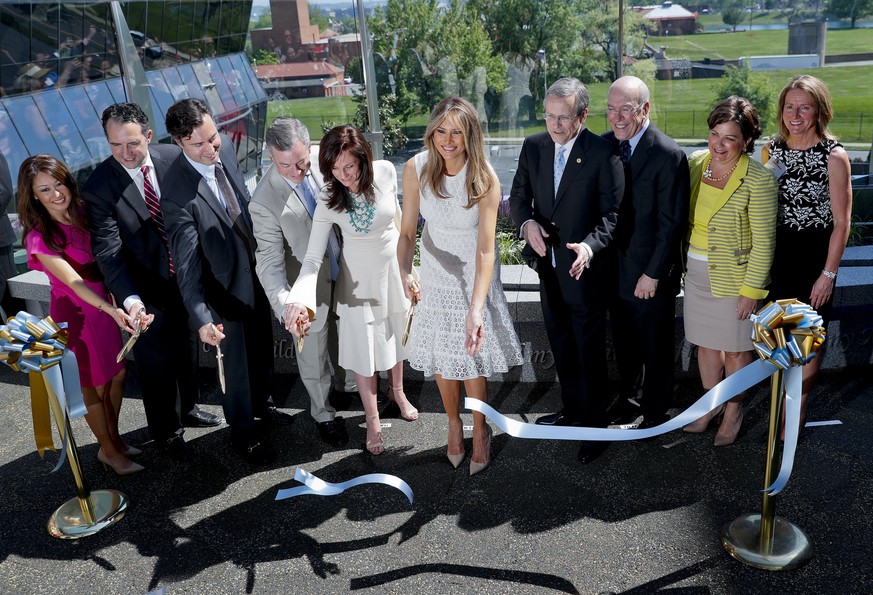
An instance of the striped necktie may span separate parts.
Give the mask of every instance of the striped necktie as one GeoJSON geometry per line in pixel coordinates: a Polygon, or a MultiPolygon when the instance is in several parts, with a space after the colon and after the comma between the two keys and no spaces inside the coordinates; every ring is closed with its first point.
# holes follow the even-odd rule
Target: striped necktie
{"type": "Polygon", "coordinates": [[[152,218],[155,222],[162,240],[168,252],[168,257],[169,271],[172,276],[175,272],[172,257],[160,207],[160,199],[156,191],[149,178],[149,166],[145,165],[141,167],[141,172],[143,176],[144,184],[143,183],[145,201],[152,218]]]}

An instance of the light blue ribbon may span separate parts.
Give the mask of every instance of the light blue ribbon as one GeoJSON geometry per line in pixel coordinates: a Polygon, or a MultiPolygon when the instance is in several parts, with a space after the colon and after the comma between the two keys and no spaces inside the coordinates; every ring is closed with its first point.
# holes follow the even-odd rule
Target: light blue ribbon
{"type": "MultiPolygon", "coordinates": [[[[56,472],[65,462],[69,438],[66,431],[66,419],[74,419],[84,416],[87,410],[83,399],[77,362],[75,354],[60,341],[48,338],[57,332],[45,319],[41,319],[22,310],[14,317],[9,319],[8,324],[0,327],[22,343],[15,343],[0,338],[0,352],[19,353],[28,348],[36,341],[41,341],[64,351],[63,356],[31,358],[19,357],[15,363],[21,371],[41,373],[56,396],[65,419],[56,421],[59,425],[59,432],[64,438],[59,459],[52,472],[56,472]]],[[[62,330],[67,327],[66,323],[60,323],[56,326],[62,330]]]]}
{"type": "Polygon", "coordinates": [[[340,483],[330,483],[322,480],[301,468],[296,468],[294,479],[299,482],[304,483],[304,486],[279,490],[275,499],[277,501],[301,495],[331,496],[340,494],[349,488],[364,484],[384,484],[400,490],[408,499],[411,505],[413,501],[413,493],[411,487],[403,480],[396,476],[382,473],[368,474],[340,483]]]}
{"type": "MultiPolygon", "coordinates": [[[[504,432],[516,438],[583,441],[626,441],[646,439],[678,429],[698,419],[779,370],[778,366],[766,360],[758,360],[728,377],[709,391],[683,412],[663,424],[647,429],[609,429],[589,427],[547,426],[522,422],[505,416],[486,403],[477,399],[465,398],[465,408],[483,414],[504,432]]],[[[799,430],[800,408],[800,389],[801,367],[791,367],[786,372],[786,431],[781,470],[775,482],[766,490],[773,494],[778,493],[787,482],[792,470],[799,430]]]]}

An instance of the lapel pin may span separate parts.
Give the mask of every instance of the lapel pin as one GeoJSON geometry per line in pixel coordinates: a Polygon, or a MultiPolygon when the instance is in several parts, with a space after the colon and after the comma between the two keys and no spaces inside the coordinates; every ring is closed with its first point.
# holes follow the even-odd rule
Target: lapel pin
{"type": "Polygon", "coordinates": [[[576,162],[578,164],[580,164],[582,160],[580,160],[582,159],[577,157],[576,162]]]}

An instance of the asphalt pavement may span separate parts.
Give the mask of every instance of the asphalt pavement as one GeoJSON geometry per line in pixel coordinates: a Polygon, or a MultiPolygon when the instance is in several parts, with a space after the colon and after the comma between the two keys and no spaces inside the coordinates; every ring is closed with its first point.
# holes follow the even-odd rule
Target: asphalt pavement
{"type": "MultiPolygon", "coordinates": [[[[445,458],[446,420],[435,384],[411,377],[407,382],[409,396],[422,412],[417,422],[385,418],[386,453],[375,458],[361,451],[365,433],[360,402],[352,399],[344,413],[351,438],[349,446],[335,450],[319,441],[301,384],[289,376],[279,377],[275,393],[284,409],[297,416],[294,424],[271,431],[279,460],[265,469],[248,466],[229,447],[229,427],[186,430],[196,458],[188,463],[172,463],[149,442],[134,364],[129,369],[121,423],[126,441],[143,449],[144,473],[123,477],[105,471],[96,460],[97,446],[82,418],[72,422],[85,475],[91,487],[121,489],[133,501],[125,519],[96,535],[72,541],[54,539],[45,528],[52,511],[74,494],[70,468],[49,473],[58,455],[49,452],[43,461],[35,452],[26,377],[0,365],[0,476],[4,514],[0,543],[0,594],[148,593],[165,587],[167,593],[338,593],[353,591],[388,593],[669,593],[696,594],[797,593],[836,594],[869,593],[873,584],[873,464],[873,369],[825,372],[809,412],[810,421],[839,420],[841,424],[806,429],[801,437],[792,480],[776,500],[776,513],[804,529],[815,548],[812,561],[797,570],[776,572],[759,570],[733,560],[719,542],[722,526],[743,513],[760,512],[768,402],[768,386],[761,385],[746,399],[746,417],[737,444],[716,450],[712,445],[714,430],[698,436],[675,431],[649,442],[614,443],[598,460],[584,466],[576,461],[576,443],[516,439],[495,430],[492,466],[472,478],[468,472],[469,458],[455,471],[445,458]],[[306,495],[276,502],[277,490],[300,485],[292,479],[298,466],[328,482],[342,482],[370,472],[390,473],[404,479],[415,492],[412,506],[397,489],[381,485],[362,485],[335,496],[306,495]]],[[[491,387],[491,403],[500,411],[528,422],[560,406],[555,384],[520,383],[511,374],[491,387]]],[[[221,414],[214,370],[202,370],[204,409],[221,414]]],[[[698,382],[684,379],[675,390],[675,406],[684,408],[699,396],[698,382]]]]}

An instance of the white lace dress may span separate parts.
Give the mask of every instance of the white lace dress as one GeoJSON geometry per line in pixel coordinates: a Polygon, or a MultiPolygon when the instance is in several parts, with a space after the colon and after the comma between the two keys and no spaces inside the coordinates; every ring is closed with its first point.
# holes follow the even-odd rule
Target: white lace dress
{"type": "MultiPolygon", "coordinates": [[[[513,325],[500,279],[499,255],[495,244],[495,266],[484,309],[485,338],[480,353],[473,357],[467,355],[465,350],[466,316],[472,295],[475,275],[479,211],[478,205],[470,209],[464,208],[467,203],[465,183],[467,170],[466,166],[455,176],[446,178],[447,199],[437,198],[430,189],[422,188],[420,194],[420,212],[426,221],[421,239],[420,273],[423,297],[417,307],[408,344],[410,366],[428,376],[438,374],[444,378],[461,380],[490,376],[496,372],[506,372],[510,367],[522,364],[521,347],[513,325]]],[[[415,157],[416,170],[420,172],[428,156],[424,151],[415,157]]]]}

